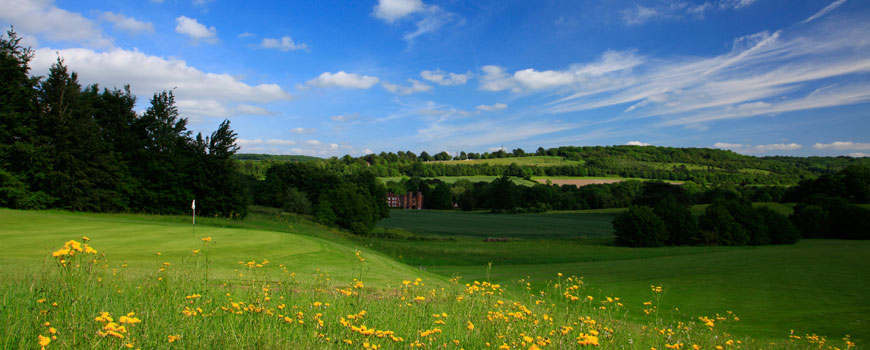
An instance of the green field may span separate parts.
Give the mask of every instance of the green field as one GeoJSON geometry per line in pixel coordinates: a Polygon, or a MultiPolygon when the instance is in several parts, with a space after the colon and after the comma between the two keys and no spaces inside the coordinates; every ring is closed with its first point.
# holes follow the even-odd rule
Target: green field
{"type": "MultiPolygon", "coordinates": [[[[139,215],[80,214],[57,211],[23,211],[0,209],[0,222],[4,222],[0,234],[0,243],[5,247],[0,262],[7,270],[19,270],[23,273],[36,271],[42,264],[45,255],[66,241],[86,236],[107,253],[107,260],[117,264],[125,263],[131,274],[142,274],[153,270],[164,261],[174,265],[192,264],[198,258],[191,251],[202,249],[201,237],[213,237],[209,253],[210,265],[210,277],[220,280],[237,278],[235,270],[239,268],[238,262],[270,260],[274,266],[283,265],[300,276],[307,278],[316,275],[316,269],[330,273],[335,279],[345,281],[351,279],[355,251],[353,245],[313,236],[335,237],[327,230],[301,220],[298,227],[285,226],[285,232],[239,227],[235,228],[198,225],[194,236],[189,218],[139,215]],[[305,231],[305,235],[294,232],[305,231]]],[[[369,267],[373,273],[367,282],[377,286],[419,276],[419,271],[361,247],[369,257],[369,267]]],[[[197,218],[201,223],[222,224],[222,219],[197,218]]],[[[252,218],[255,226],[258,218],[252,218]]]]}
{"type": "MultiPolygon", "coordinates": [[[[746,348],[820,348],[803,334],[826,335],[829,345],[845,348],[842,338],[847,333],[860,345],[868,340],[870,268],[864,263],[870,255],[870,243],[861,241],[805,240],[794,246],[623,248],[610,245],[609,219],[620,209],[540,214],[504,214],[421,211],[394,211],[378,230],[402,233],[394,239],[355,237],[273,209],[254,207],[244,221],[199,217],[195,235],[186,217],[127,214],[86,214],[57,211],[20,211],[0,209],[0,242],[3,246],[0,298],[6,306],[0,310],[2,348],[35,348],[36,335],[49,334],[45,321],[60,331],[47,348],[123,348],[125,344],[146,348],[308,348],[361,349],[366,342],[390,349],[420,344],[425,347],[486,348],[485,342],[503,342],[511,348],[528,349],[525,335],[552,337],[552,348],[574,348],[585,332],[601,332],[602,349],[661,348],[679,341],[709,349],[740,339],[746,348]],[[92,273],[75,267],[62,268],[50,255],[65,241],[86,236],[105,257],[92,273]],[[120,340],[97,336],[102,325],[93,319],[105,310],[116,317],[132,311],[144,320],[120,340]],[[341,325],[338,319],[367,309],[368,317],[351,323],[395,331],[402,340],[374,337],[341,325]],[[475,280],[497,283],[494,295],[476,294],[461,284],[475,280]],[[486,321],[496,313],[520,310],[530,309],[523,319],[486,321]],[[698,323],[698,316],[730,315],[710,330],[698,323]],[[509,238],[509,242],[483,242],[489,235],[509,238]],[[598,320],[594,326],[576,322],[578,316],[598,320]],[[648,315],[643,312],[651,300],[659,310],[648,315]],[[672,336],[661,336],[655,329],[675,329],[672,336]],[[259,263],[270,261],[262,268],[245,267],[248,261],[259,263]],[[664,293],[650,292],[650,284],[664,287],[664,293]],[[790,328],[803,339],[789,342],[790,328]],[[446,279],[453,276],[464,276],[459,285],[446,279]],[[178,343],[168,344],[169,335],[180,337],[178,343]],[[401,283],[422,278],[421,285],[401,283]],[[619,306],[605,298],[619,297],[619,306]],[[583,280],[565,280],[574,274],[583,280]],[[580,300],[565,300],[564,293],[580,300]],[[575,331],[560,327],[574,324],[575,331]]],[[[76,260],[75,264],[88,265],[90,260],[76,260]]]]}
{"type": "MultiPolygon", "coordinates": [[[[467,180],[473,183],[478,182],[491,182],[500,177],[501,176],[442,176],[440,177],[425,177],[421,179],[437,179],[445,183],[452,184],[460,180],[467,180]]],[[[517,177],[510,177],[511,181],[515,184],[519,185],[530,186],[536,184],[536,182],[517,177]]],[[[398,182],[407,177],[381,177],[380,179],[383,184],[391,181],[398,182]]]]}
{"type": "Polygon", "coordinates": [[[459,164],[473,165],[478,164],[503,165],[509,165],[514,163],[520,166],[538,166],[542,167],[568,165],[581,165],[586,162],[568,160],[563,157],[557,156],[530,156],[528,157],[511,157],[501,158],[481,159],[461,160],[439,161],[433,163],[438,164],[454,165],[459,164]]]}
{"type": "MultiPolygon", "coordinates": [[[[870,258],[870,241],[848,241],[804,240],[793,246],[624,248],[610,246],[605,238],[611,229],[605,217],[612,217],[612,213],[574,211],[561,214],[528,214],[506,215],[452,212],[394,211],[392,218],[382,221],[383,227],[400,228],[419,234],[457,237],[456,241],[412,243],[395,240],[383,240],[372,246],[411,264],[426,266],[427,270],[446,275],[459,275],[474,279],[487,278],[486,262],[493,262],[489,277],[498,282],[508,283],[522,277],[543,284],[556,273],[573,274],[584,277],[588,285],[607,293],[637,302],[649,297],[646,288],[651,284],[663,284],[669,289],[665,303],[688,315],[734,312],[742,318],[734,330],[739,333],[770,339],[780,338],[794,328],[798,332],[814,331],[834,337],[845,333],[862,340],[870,339],[866,326],[870,319],[870,298],[865,291],[870,285],[870,267],[862,262],[870,258]],[[504,236],[521,238],[512,242],[487,242],[468,236],[490,236],[479,232],[502,232],[504,236]],[[539,236],[523,234],[527,227],[538,227],[539,236]],[[578,232],[590,232],[584,238],[567,239],[578,232]],[[559,220],[573,228],[560,227],[554,224],[559,220]]],[[[785,205],[765,204],[779,211],[790,210],[785,205]]]]}
{"type": "Polygon", "coordinates": [[[594,238],[609,237],[612,232],[611,222],[615,214],[606,213],[523,214],[514,215],[508,214],[494,214],[482,212],[469,213],[454,211],[415,210],[392,210],[389,218],[380,221],[378,225],[385,228],[401,228],[415,233],[441,235],[451,235],[481,237],[547,238],[594,238]]]}

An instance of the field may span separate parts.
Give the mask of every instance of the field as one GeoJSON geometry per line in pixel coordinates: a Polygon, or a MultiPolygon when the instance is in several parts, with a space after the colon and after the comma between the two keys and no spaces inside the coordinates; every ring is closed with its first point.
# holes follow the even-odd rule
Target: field
{"type": "Polygon", "coordinates": [[[402,231],[408,239],[360,238],[314,224],[304,218],[255,207],[244,221],[199,217],[195,234],[186,217],[167,216],[0,210],[0,242],[4,247],[0,277],[1,320],[0,345],[3,349],[156,348],[314,348],[341,349],[448,348],[452,349],[621,348],[787,348],[791,349],[844,348],[867,340],[868,302],[866,295],[868,245],[863,242],[807,241],[788,247],[682,247],[658,249],[628,249],[609,246],[604,222],[617,210],[501,216],[508,223],[493,228],[497,220],[486,213],[393,212],[393,223],[422,222],[413,233],[396,227],[382,230],[402,231]],[[511,238],[509,242],[482,242],[484,228],[511,238]],[[99,253],[76,252],[83,242],[99,253]],[[789,338],[788,329],[794,329],[798,338],[789,338]]]}
{"type": "MultiPolygon", "coordinates": [[[[498,176],[443,176],[441,177],[426,177],[422,179],[437,179],[445,183],[452,184],[460,180],[467,180],[473,183],[476,182],[491,182],[500,177],[498,176]]],[[[515,184],[519,185],[530,186],[536,184],[536,182],[523,179],[524,178],[510,177],[511,181],[515,184]]],[[[384,183],[391,181],[397,182],[401,181],[404,177],[381,177],[380,180],[384,183]]]]}
{"type": "MultiPolygon", "coordinates": [[[[424,266],[430,271],[446,275],[454,274],[474,278],[490,277],[494,281],[505,283],[522,276],[541,285],[555,273],[577,274],[590,285],[628,300],[642,299],[645,295],[642,287],[660,283],[670,288],[664,304],[690,314],[706,314],[730,310],[741,316],[741,323],[731,328],[737,333],[775,340],[791,330],[820,332],[831,336],[846,334],[866,340],[870,335],[865,326],[870,320],[870,299],[864,291],[870,286],[870,268],[861,262],[870,257],[870,243],[861,241],[804,240],[793,246],[624,248],[610,246],[603,238],[610,230],[604,224],[601,211],[585,214],[581,211],[558,214],[532,214],[502,215],[508,224],[498,228],[489,214],[474,214],[416,211],[393,211],[393,217],[382,222],[385,227],[403,228],[416,233],[454,237],[456,241],[426,242],[420,245],[391,240],[379,243],[382,250],[409,263],[424,266]],[[546,217],[552,215],[571,224],[579,232],[582,226],[594,234],[572,240],[570,230],[549,227],[546,217]],[[504,230],[502,235],[522,238],[512,242],[484,242],[479,238],[469,238],[484,230],[495,236],[500,229],[504,230]],[[537,240],[517,227],[540,225],[537,240]],[[489,261],[494,262],[490,270],[484,268],[489,261]]],[[[789,210],[779,204],[775,210],[789,210]]]]}
{"type": "MultiPolygon", "coordinates": [[[[595,184],[609,184],[632,180],[641,181],[651,181],[650,179],[634,178],[610,177],[568,177],[564,176],[548,177],[544,177],[536,176],[531,179],[537,182],[546,184],[549,180],[550,183],[562,186],[563,185],[573,185],[579,187],[595,184]]],[[[680,184],[683,182],[675,181],[664,181],[673,184],[680,184]]]]}
{"type": "Polygon", "coordinates": [[[470,165],[479,164],[502,165],[508,165],[515,163],[520,166],[538,166],[542,167],[568,165],[581,165],[586,162],[568,160],[563,157],[557,156],[530,156],[528,157],[516,157],[498,158],[484,159],[462,160],[438,161],[437,164],[444,164],[448,165],[465,164],[470,165]]]}

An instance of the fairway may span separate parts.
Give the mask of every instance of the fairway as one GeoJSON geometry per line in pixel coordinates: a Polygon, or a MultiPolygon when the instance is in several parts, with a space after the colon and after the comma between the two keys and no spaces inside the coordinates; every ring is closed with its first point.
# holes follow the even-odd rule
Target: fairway
{"type": "Polygon", "coordinates": [[[420,234],[457,236],[534,238],[603,238],[610,237],[612,230],[611,222],[615,214],[609,213],[583,213],[529,214],[496,214],[475,212],[413,210],[392,210],[390,218],[381,220],[378,225],[384,228],[399,228],[420,234]]]}
{"type": "MultiPolygon", "coordinates": [[[[242,228],[220,228],[212,226],[198,226],[194,237],[190,222],[182,223],[155,220],[147,221],[134,217],[93,214],[82,214],[54,211],[23,211],[0,209],[0,242],[5,248],[0,260],[7,273],[38,271],[46,258],[66,241],[72,239],[81,240],[82,235],[90,238],[93,247],[105,254],[110,264],[127,264],[128,274],[142,274],[155,271],[161,263],[168,262],[173,266],[192,265],[197,258],[192,251],[202,249],[201,237],[212,237],[209,252],[210,277],[220,280],[237,278],[235,271],[240,262],[268,260],[276,270],[280,264],[305,279],[315,275],[318,269],[329,274],[339,281],[352,280],[353,265],[356,261],[354,248],[320,238],[290,233],[242,228]]],[[[363,248],[368,258],[369,276],[366,281],[374,285],[383,285],[417,277],[424,273],[363,248]]],[[[167,217],[172,220],[178,217],[167,217]]]]}

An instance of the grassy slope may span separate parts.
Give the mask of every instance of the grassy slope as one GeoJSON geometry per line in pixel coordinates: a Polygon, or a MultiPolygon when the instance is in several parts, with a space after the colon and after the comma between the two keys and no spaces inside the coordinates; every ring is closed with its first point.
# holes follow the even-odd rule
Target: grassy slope
{"type": "MultiPolygon", "coordinates": [[[[239,261],[255,260],[260,263],[267,258],[274,267],[283,264],[291,271],[299,273],[300,278],[315,275],[315,267],[327,272],[339,281],[350,281],[356,254],[352,243],[339,243],[321,238],[291,233],[244,228],[225,228],[197,225],[196,237],[192,237],[191,223],[182,217],[82,214],[54,211],[21,211],[0,209],[0,222],[4,223],[0,231],[0,245],[4,246],[4,254],[0,256],[0,265],[31,272],[39,269],[45,257],[68,240],[88,236],[94,247],[106,254],[109,261],[119,264],[126,261],[132,273],[154,271],[159,263],[168,262],[175,266],[193,263],[192,249],[201,249],[200,237],[209,236],[213,238],[210,254],[210,276],[219,279],[233,279],[239,261]],[[162,254],[158,259],[157,252],[162,254]]],[[[396,284],[402,280],[419,277],[422,272],[366,249],[361,249],[367,257],[369,270],[366,282],[375,285],[396,284]]],[[[308,223],[302,230],[330,237],[329,231],[308,223]]]]}
{"type": "MultiPolygon", "coordinates": [[[[870,318],[870,299],[864,291],[870,286],[870,267],[864,263],[870,256],[870,242],[805,240],[794,246],[625,248],[601,245],[601,238],[605,230],[600,213],[571,212],[567,214],[507,215],[475,214],[416,211],[395,213],[383,226],[401,227],[417,233],[460,236],[456,242],[410,242],[394,240],[374,240],[373,247],[413,264],[428,265],[429,271],[447,275],[460,275],[468,279],[485,279],[487,262],[494,262],[491,279],[506,283],[526,276],[539,283],[553,278],[556,273],[583,275],[589,286],[623,298],[630,303],[641,303],[650,299],[649,284],[663,284],[668,291],[665,303],[678,307],[689,318],[733,310],[743,319],[732,329],[740,333],[780,340],[791,329],[801,332],[817,332],[836,338],[846,334],[864,340],[870,339],[866,325],[870,318]],[[565,227],[547,226],[546,215],[561,216],[574,232],[584,230],[597,232],[599,240],[559,239],[529,239],[522,227],[537,227],[536,233],[544,237],[568,237],[571,233],[565,227]],[[528,238],[508,243],[485,243],[479,238],[460,237],[468,234],[475,235],[483,230],[502,231],[504,235],[528,238]],[[498,216],[504,224],[498,225],[498,216]]],[[[788,206],[775,205],[775,210],[788,211],[788,206]]]]}

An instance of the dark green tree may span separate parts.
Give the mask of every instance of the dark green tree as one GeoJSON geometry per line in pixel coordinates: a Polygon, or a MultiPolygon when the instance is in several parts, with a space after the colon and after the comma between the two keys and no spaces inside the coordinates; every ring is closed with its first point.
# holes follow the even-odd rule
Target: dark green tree
{"type": "Polygon", "coordinates": [[[620,246],[639,247],[658,247],[662,246],[667,242],[668,238],[667,225],[655,213],[652,208],[645,206],[631,206],[629,210],[616,216],[613,221],[615,244],[620,246]]]}

